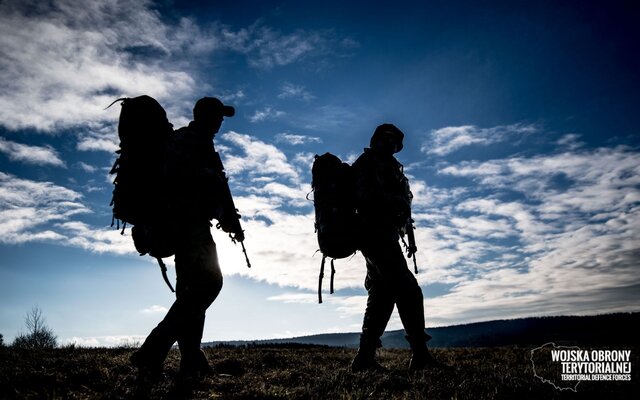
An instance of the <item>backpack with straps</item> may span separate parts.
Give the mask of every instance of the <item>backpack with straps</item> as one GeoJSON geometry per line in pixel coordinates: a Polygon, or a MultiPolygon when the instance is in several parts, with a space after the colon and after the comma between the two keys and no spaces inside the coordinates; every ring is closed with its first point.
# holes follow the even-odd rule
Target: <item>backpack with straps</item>
{"type": "Polygon", "coordinates": [[[116,221],[119,227],[122,221],[122,235],[127,224],[133,225],[132,236],[136,249],[141,255],[148,254],[156,258],[162,270],[165,281],[173,291],[166,275],[166,267],[162,261],[162,257],[169,257],[175,253],[171,227],[167,225],[166,215],[170,206],[164,193],[167,183],[165,168],[166,157],[172,141],[173,129],[162,106],[150,96],[143,95],[138,97],[117,99],[109,107],[119,101],[122,107],[119,119],[118,130],[120,148],[117,152],[118,156],[109,174],[115,174],[113,195],[111,203],[113,210],[112,227],[116,221]]]}
{"type": "Polygon", "coordinates": [[[319,303],[322,303],[322,283],[326,258],[331,258],[331,270],[330,293],[333,293],[333,280],[335,273],[334,260],[348,257],[354,254],[358,249],[359,226],[355,203],[355,180],[351,166],[329,152],[322,155],[316,155],[312,168],[312,178],[313,198],[315,213],[315,226],[319,247],[323,255],[320,271],[318,293],[319,303]]]}

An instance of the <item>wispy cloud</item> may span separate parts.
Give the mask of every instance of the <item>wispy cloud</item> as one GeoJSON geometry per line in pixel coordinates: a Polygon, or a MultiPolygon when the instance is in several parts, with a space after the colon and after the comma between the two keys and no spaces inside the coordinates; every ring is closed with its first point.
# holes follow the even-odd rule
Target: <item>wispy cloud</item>
{"type": "Polygon", "coordinates": [[[121,235],[117,229],[96,228],[78,220],[81,216],[92,212],[82,202],[83,198],[82,194],[50,182],[41,182],[23,179],[0,172],[0,243],[11,244],[18,244],[37,241],[45,241],[67,246],[79,247],[96,253],[129,254],[137,254],[129,237],[121,235]]]}
{"type": "Polygon", "coordinates": [[[14,161],[23,162],[29,164],[54,166],[61,167],[65,167],[64,161],[60,159],[59,153],[52,146],[39,146],[27,145],[7,140],[7,139],[0,137],[0,153],[4,153],[10,160],[14,161]]]}
{"type": "Polygon", "coordinates": [[[276,142],[282,143],[283,142],[292,145],[302,145],[312,143],[322,143],[322,139],[318,137],[301,135],[286,133],[281,133],[276,135],[276,142]]]}
{"type": "Polygon", "coordinates": [[[557,144],[566,148],[571,151],[576,150],[584,146],[584,143],[580,139],[580,134],[564,134],[557,142],[557,144]]]}
{"type": "Polygon", "coordinates": [[[259,23],[255,23],[249,27],[235,31],[229,28],[223,28],[221,32],[221,43],[228,48],[247,56],[248,64],[256,68],[269,69],[276,67],[288,65],[300,61],[319,57],[354,48],[348,43],[337,40],[331,32],[312,31],[300,29],[290,33],[282,33],[259,23]]]}
{"type": "Polygon", "coordinates": [[[261,110],[256,110],[254,114],[248,118],[253,123],[280,118],[286,114],[284,111],[277,110],[270,107],[266,107],[261,110]]]}
{"type": "Polygon", "coordinates": [[[358,110],[351,107],[346,107],[338,105],[324,105],[311,110],[304,114],[296,115],[294,118],[296,123],[300,126],[305,129],[321,131],[335,131],[344,129],[358,121],[358,110]]]}
{"type": "Polygon", "coordinates": [[[82,195],[76,192],[49,182],[40,182],[23,179],[0,172],[0,242],[12,244],[34,241],[51,240],[59,241],[67,239],[64,233],[55,230],[48,224],[57,221],[64,221],[75,215],[91,212],[80,202],[82,195]]]}
{"type": "Polygon", "coordinates": [[[69,221],[56,224],[55,227],[65,234],[67,238],[61,244],[81,248],[96,253],[106,253],[122,255],[130,255],[137,254],[130,235],[122,235],[120,231],[114,228],[100,227],[96,228],[86,223],[78,221],[69,221]]]}
{"type": "Polygon", "coordinates": [[[77,165],[77,167],[84,171],[88,173],[93,173],[97,171],[98,169],[98,168],[92,165],[82,162],[78,162],[77,165]]]}
{"type": "Polygon", "coordinates": [[[288,98],[296,99],[300,99],[306,101],[310,101],[316,97],[303,86],[299,85],[295,85],[289,82],[285,82],[281,87],[281,93],[276,97],[283,99],[290,99],[288,98]]]}
{"type": "Polygon", "coordinates": [[[536,132],[538,129],[535,125],[517,124],[512,125],[506,125],[487,128],[482,128],[472,125],[446,127],[431,131],[430,136],[422,145],[421,151],[427,154],[435,154],[441,156],[446,155],[466,146],[474,145],[487,146],[494,143],[502,142],[513,136],[520,136],[536,132]]]}

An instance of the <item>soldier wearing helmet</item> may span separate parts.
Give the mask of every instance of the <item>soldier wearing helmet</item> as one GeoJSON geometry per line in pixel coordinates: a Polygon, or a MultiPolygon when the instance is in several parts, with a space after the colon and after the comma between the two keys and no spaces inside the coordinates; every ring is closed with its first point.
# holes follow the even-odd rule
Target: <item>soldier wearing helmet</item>
{"type": "Polygon", "coordinates": [[[353,165],[356,181],[356,205],[362,228],[361,251],[366,261],[367,272],[365,286],[368,292],[368,298],[365,312],[359,349],[351,365],[353,371],[374,370],[384,369],[375,359],[376,348],[381,347],[380,339],[396,305],[413,355],[409,366],[411,370],[418,370],[430,366],[442,366],[429,352],[426,343],[431,337],[425,332],[423,293],[415,277],[409,269],[399,243],[399,233],[406,225],[411,216],[411,205],[412,195],[402,166],[393,155],[403,149],[404,133],[394,125],[386,123],[376,127],[370,141],[370,145],[353,165]]]}

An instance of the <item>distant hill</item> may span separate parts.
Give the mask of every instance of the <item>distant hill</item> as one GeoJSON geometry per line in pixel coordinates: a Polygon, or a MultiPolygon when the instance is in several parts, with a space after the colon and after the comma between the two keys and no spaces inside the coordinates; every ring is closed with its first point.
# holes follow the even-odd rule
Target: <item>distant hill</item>
{"type": "MultiPolygon", "coordinates": [[[[430,347],[487,347],[517,345],[541,345],[548,342],[567,345],[598,346],[634,346],[639,344],[638,333],[633,327],[637,327],[640,322],[640,312],[634,313],[621,313],[592,316],[571,316],[537,317],[507,320],[500,320],[426,329],[433,338],[429,343],[430,347]]],[[[338,347],[358,347],[360,333],[332,333],[280,339],[245,341],[225,341],[204,343],[205,346],[229,345],[233,346],[286,344],[315,345],[322,345],[338,347]]],[[[387,348],[409,348],[404,336],[404,330],[387,331],[382,338],[383,346],[387,348]]]]}

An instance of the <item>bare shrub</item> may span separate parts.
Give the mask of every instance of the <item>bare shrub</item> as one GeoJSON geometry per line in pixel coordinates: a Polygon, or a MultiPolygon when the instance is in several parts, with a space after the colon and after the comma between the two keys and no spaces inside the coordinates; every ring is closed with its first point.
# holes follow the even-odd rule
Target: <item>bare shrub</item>
{"type": "Polygon", "coordinates": [[[57,337],[50,328],[46,325],[46,321],[40,308],[36,306],[25,316],[25,324],[27,329],[27,333],[22,333],[17,336],[12,345],[17,348],[30,349],[46,349],[55,348],[57,345],[57,337]]]}

